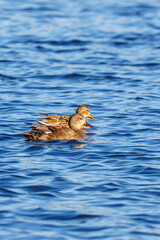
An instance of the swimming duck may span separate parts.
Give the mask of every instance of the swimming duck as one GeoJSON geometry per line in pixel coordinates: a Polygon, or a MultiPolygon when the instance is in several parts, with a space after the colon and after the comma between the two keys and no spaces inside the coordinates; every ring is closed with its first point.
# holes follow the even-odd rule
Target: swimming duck
{"type": "Polygon", "coordinates": [[[85,135],[85,130],[84,130],[87,124],[85,119],[83,115],[76,113],[72,115],[69,120],[69,127],[61,127],[61,129],[56,129],[58,128],[49,125],[45,125],[41,124],[42,125],[36,124],[31,124],[31,131],[29,132],[22,133],[22,135],[26,137],[28,140],[33,141],[42,141],[61,140],[68,140],[75,139],[79,141],[84,140],[85,140],[86,136],[85,135]]]}
{"type": "MultiPolygon", "coordinates": [[[[44,120],[42,121],[37,121],[38,123],[49,126],[54,126],[58,128],[64,127],[69,128],[69,120],[71,116],[72,115],[51,115],[42,113],[40,114],[44,115],[48,117],[44,120]]],[[[90,113],[88,106],[84,105],[82,105],[77,108],[76,113],[79,114],[83,115],[84,117],[88,117],[95,120],[95,119],[90,113]]],[[[85,127],[86,129],[92,127],[88,122],[86,119],[86,127],[85,127]]]]}

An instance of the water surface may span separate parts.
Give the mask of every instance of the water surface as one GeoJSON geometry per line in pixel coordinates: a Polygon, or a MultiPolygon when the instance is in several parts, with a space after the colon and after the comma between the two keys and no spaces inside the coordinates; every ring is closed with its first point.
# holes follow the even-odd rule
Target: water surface
{"type": "Polygon", "coordinates": [[[160,162],[160,92],[160,26],[159,22],[160,12],[160,2],[155,0],[151,1],[146,0],[120,1],[90,0],[82,1],[64,0],[56,1],[48,0],[6,1],[0,0],[1,13],[0,18],[0,80],[1,86],[0,93],[1,97],[0,136],[1,147],[0,178],[0,233],[1,239],[41,240],[104,239],[120,240],[139,239],[160,239],[160,162]],[[63,142],[57,141],[40,143],[28,142],[19,133],[28,131],[29,127],[25,122],[34,122],[43,118],[39,113],[66,114],[72,114],[80,104],[87,104],[96,120],[88,120],[95,127],[87,132],[87,141],[80,142],[72,140],[63,142]]]}

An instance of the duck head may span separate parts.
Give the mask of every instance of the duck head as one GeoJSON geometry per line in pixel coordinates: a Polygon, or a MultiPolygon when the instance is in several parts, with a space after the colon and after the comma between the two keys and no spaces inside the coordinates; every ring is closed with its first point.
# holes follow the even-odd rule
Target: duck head
{"type": "Polygon", "coordinates": [[[76,113],[83,115],[84,117],[88,117],[94,120],[96,119],[90,114],[90,112],[88,106],[84,105],[82,105],[77,108],[76,113]]]}
{"type": "Polygon", "coordinates": [[[69,124],[70,128],[71,128],[75,131],[77,131],[82,130],[86,128],[88,124],[85,119],[83,115],[76,113],[77,114],[73,114],[69,120],[69,124]]]}

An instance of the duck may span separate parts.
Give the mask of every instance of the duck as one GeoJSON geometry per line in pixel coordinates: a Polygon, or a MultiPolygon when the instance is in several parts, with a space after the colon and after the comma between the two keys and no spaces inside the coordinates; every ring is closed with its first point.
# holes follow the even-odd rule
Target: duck
{"type": "MultiPolygon", "coordinates": [[[[41,121],[37,120],[37,122],[43,125],[49,126],[53,126],[60,129],[63,127],[69,128],[69,120],[71,116],[72,115],[52,115],[41,113],[39,114],[44,115],[47,117],[46,119],[41,121]]],[[[81,105],[76,109],[76,113],[85,116],[83,117],[88,117],[94,120],[96,119],[90,114],[90,112],[89,107],[85,105],[81,105]]],[[[92,127],[87,120],[85,120],[86,122],[86,126],[85,128],[87,129],[91,127],[92,127]]]]}
{"type": "Polygon", "coordinates": [[[23,133],[21,134],[25,137],[30,141],[36,141],[40,142],[44,141],[63,140],[63,141],[68,140],[74,139],[80,141],[86,140],[85,129],[87,125],[87,124],[86,120],[82,114],[81,114],[76,113],[72,115],[69,120],[69,127],[61,127],[61,129],[58,128],[58,129],[54,126],[50,125],[38,124],[31,124],[31,131],[23,133]]]}

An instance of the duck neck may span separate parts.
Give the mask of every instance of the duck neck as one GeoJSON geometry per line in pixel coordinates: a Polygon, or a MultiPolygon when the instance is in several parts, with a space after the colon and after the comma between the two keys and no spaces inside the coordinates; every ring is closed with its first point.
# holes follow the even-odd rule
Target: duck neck
{"type": "Polygon", "coordinates": [[[75,132],[79,135],[80,139],[85,140],[86,136],[84,131],[82,130],[76,130],[75,132]]]}

